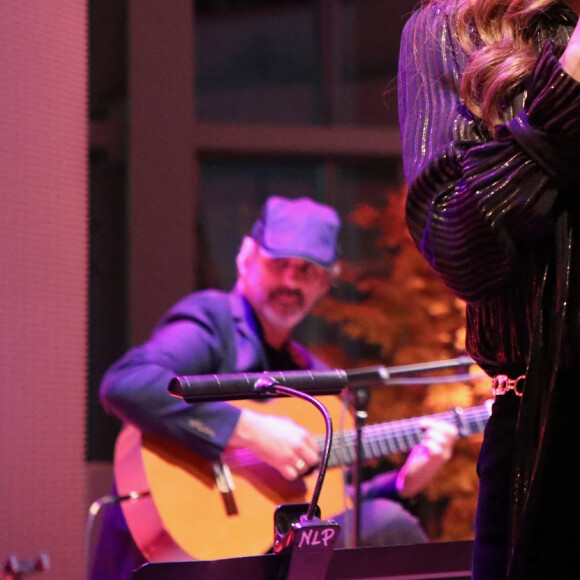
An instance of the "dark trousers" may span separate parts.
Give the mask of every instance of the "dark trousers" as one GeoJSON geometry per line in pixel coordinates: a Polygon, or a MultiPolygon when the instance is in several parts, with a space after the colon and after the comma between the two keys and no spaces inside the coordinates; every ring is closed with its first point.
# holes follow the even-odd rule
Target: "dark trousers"
{"type": "Polygon", "coordinates": [[[473,552],[473,580],[505,580],[509,569],[509,580],[566,580],[580,577],[580,437],[578,433],[580,410],[580,373],[561,373],[554,393],[550,416],[544,437],[543,452],[531,487],[532,491],[522,518],[513,555],[510,554],[510,504],[514,443],[519,400],[510,393],[497,398],[492,415],[487,425],[478,463],[480,487],[475,526],[475,538],[473,552]]]}
{"type": "MultiPolygon", "coordinates": [[[[424,543],[429,540],[420,525],[419,521],[398,502],[392,500],[376,498],[376,499],[361,501],[361,515],[360,546],[382,546],[424,543]]],[[[351,527],[350,517],[346,522],[344,513],[332,518],[342,527],[335,548],[343,548],[353,542],[350,533],[351,527]]]]}
{"type": "Polygon", "coordinates": [[[475,525],[475,538],[473,548],[472,580],[501,580],[506,578],[510,540],[510,498],[514,445],[519,399],[511,393],[497,397],[493,405],[492,414],[487,424],[477,466],[477,471],[479,478],[479,493],[475,525]]]}

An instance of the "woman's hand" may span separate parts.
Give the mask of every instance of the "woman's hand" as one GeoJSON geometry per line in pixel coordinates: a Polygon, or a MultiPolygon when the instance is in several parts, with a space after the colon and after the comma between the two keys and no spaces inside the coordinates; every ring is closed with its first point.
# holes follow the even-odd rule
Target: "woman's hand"
{"type": "Polygon", "coordinates": [[[580,20],[579,20],[567,46],[560,60],[561,65],[565,72],[577,81],[580,82],[580,20]]]}

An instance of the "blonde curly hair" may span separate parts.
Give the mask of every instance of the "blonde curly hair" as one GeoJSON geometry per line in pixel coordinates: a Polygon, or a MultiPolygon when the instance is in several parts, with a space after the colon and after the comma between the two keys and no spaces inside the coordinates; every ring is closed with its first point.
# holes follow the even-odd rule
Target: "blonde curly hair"
{"type": "Polygon", "coordinates": [[[560,3],[559,0],[426,0],[427,4],[437,5],[448,14],[457,38],[468,56],[468,65],[465,70],[461,82],[461,96],[467,106],[474,115],[482,119],[486,126],[493,131],[493,127],[502,121],[502,113],[508,105],[525,78],[533,70],[538,54],[533,35],[533,21],[550,8],[560,3]]]}

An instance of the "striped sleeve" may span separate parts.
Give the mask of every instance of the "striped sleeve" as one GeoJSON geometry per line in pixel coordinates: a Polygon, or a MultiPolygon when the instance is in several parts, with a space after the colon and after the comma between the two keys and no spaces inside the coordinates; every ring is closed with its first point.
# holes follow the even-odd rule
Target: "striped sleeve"
{"type": "MultiPolygon", "coordinates": [[[[407,222],[410,232],[419,249],[456,295],[470,303],[478,303],[489,299],[509,278],[520,247],[553,232],[553,210],[558,194],[559,183],[522,144],[523,137],[516,138],[508,126],[499,129],[497,139],[493,140],[461,103],[459,95],[459,80],[465,57],[454,43],[444,15],[434,6],[413,15],[406,26],[402,38],[399,69],[399,110],[405,177],[408,185],[407,222]]],[[[563,80],[557,59],[546,56],[550,49],[549,45],[540,58],[534,73],[527,107],[521,114],[532,132],[535,123],[548,124],[553,118],[545,113],[563,101],[562,92],[566,94],[566,112],[558,125],[560,134],[564,127],[576,125],[569,120],[579,113],[580,102],[569,94],[578,89],[578,83],[568,77],[563,80]],[[566,86],[557,91],[545,89],[545,83],[555,75],[566,86]]],[[[544,139],[542,147],[553,150],[556,143],[544,139]]],[[[569,138],[577,143],[573,128],[569,138]]]]}

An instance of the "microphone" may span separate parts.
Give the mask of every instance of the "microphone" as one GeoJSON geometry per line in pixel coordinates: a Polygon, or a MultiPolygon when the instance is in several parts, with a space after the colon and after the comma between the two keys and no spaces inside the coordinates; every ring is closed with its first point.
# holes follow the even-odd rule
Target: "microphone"
{"type": "Polygon", "coordinates": [[[261,398],[265,396],[281,396],[267,390],[273,384],[277,384],[315,395],[339,394],[346,387],[367,386],[374,383],[382,383],[389,378],[388,369],[382,365],[349,370],[337,369],[326,371],[315,371],[303,370],[297,371],[249,373],[178,376],[171,379],[167,390],[174,396],[182,398],[188,403],[261,398]]]}

